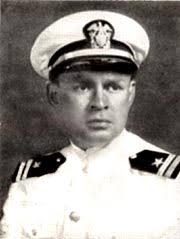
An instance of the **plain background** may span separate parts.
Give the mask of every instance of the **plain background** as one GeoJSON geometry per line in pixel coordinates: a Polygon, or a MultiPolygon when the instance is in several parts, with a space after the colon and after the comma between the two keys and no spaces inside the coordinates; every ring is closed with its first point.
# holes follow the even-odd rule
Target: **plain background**
{"type": "Polygon", "coordinates": [[[99,9],[111,10],[122,13],[134,18],[142,24],[147,31],[150,38],[151,44],[149,56],[137,75],[138,82],[136,99],[128,121],[128,129],[136,133],[147,140],[173,153],[180,153],[180,74],[179,70],[180,42],[180,2],[157,2],[147,1],[143,2],[117,1],[83,1],[79,2],[75,1],[22,1],[2,1],[2,24],[1,67],[2,65],[1,78],[1,147],[0,180],[1,184],[0,207],[7,195],[7,190],[10,183],[10,177],[18,161],[26,160],[34,155],[47,153],[62,148],[67,142],[66,138],[62,135],[58,127],[58,123],[52,114],[51,109],[47,102],[46,95],[45,83],[33,70],[30,64],[29,57],[31,47],[38,34],[47,26],[59,18],[70,13],[82,10],[99,9]]]}

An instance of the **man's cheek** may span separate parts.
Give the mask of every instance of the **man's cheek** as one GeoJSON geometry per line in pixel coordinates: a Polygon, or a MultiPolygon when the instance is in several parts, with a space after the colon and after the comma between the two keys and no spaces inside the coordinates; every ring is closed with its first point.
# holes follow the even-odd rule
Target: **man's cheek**
{"type": "Polygon", "coordinates": [[[63,113],[67,113],[68,111],[72,111],[74,107],[74,103],[73,100],[65,95],[61,97],[59,107],[60,105],[60,108],[63,113]]]}

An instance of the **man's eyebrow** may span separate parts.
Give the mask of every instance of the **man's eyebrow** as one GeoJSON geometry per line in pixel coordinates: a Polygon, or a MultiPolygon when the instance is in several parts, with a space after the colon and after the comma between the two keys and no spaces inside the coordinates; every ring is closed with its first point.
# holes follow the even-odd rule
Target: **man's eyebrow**
{"type": "Polygon", "coordinates": [[[113,78],[107,77],[104,82],[105,83],[117,83],[117,84],[119,83],[123,83],[124,82],[128,80],[120,77],[118,78],[113,79],[115,78],[113,78]]]}
{"type": "Polygon", "coordinates": [[[74,83],[80,83],[93,84],[94,83],[93,80],[87,77],[83,77],[80,75],[76,75],[76,76],[71,78],[70,81],[74,83]]]}

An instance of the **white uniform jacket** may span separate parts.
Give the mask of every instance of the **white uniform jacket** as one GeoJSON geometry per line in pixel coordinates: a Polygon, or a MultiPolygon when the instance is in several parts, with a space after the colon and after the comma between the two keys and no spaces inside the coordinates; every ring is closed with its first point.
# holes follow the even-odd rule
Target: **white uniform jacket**
{"type": "MultiPolygon", "coordinates": [[[[12,184],[10,188],[8,198],[4,206],[4,216],[1,222],[1,238],[8,239],[28,239],[32,238],[45,239],[124,239],[180,239],[180,189],[179,178],[173,179],[131,168],[129,161],[129,156],[135,157],[139,151],[148,150],[163,152],[162,150],[148,143],[136,135],[125,130],[108,145],[100,149],[94,148],[84,152],[72,144],[60,151],[66,158],[66,162],[58,168],[57,172],[38,177],[32,177],[12,184]]],[[[163,162],[155,160],[154,165],[158,167],[163,162]]]]}

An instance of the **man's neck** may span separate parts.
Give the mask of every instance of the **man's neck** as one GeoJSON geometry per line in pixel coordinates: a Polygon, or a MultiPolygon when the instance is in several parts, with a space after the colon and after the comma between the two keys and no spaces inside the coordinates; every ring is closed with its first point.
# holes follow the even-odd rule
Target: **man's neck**
{"type": "Polygon", "coordinates": [[[108,142],[100,143],[96,145],[91,145],[89,144],[85,145],[83,141],[83,144],[80,143],[75,140],[71,140],[70,138],[70,141],[71,145],[77,149],[81,150],[82,151],[87,152],[91,151],[91,152],[95,151],[94,152],[99,150],[105,147],[110,144],[112,144],[110,143],[116,140],[116,138],[119,138],[119,136],[123,135],[126,131],[125,127],[121,132],[109,141],[108,142]]]}

